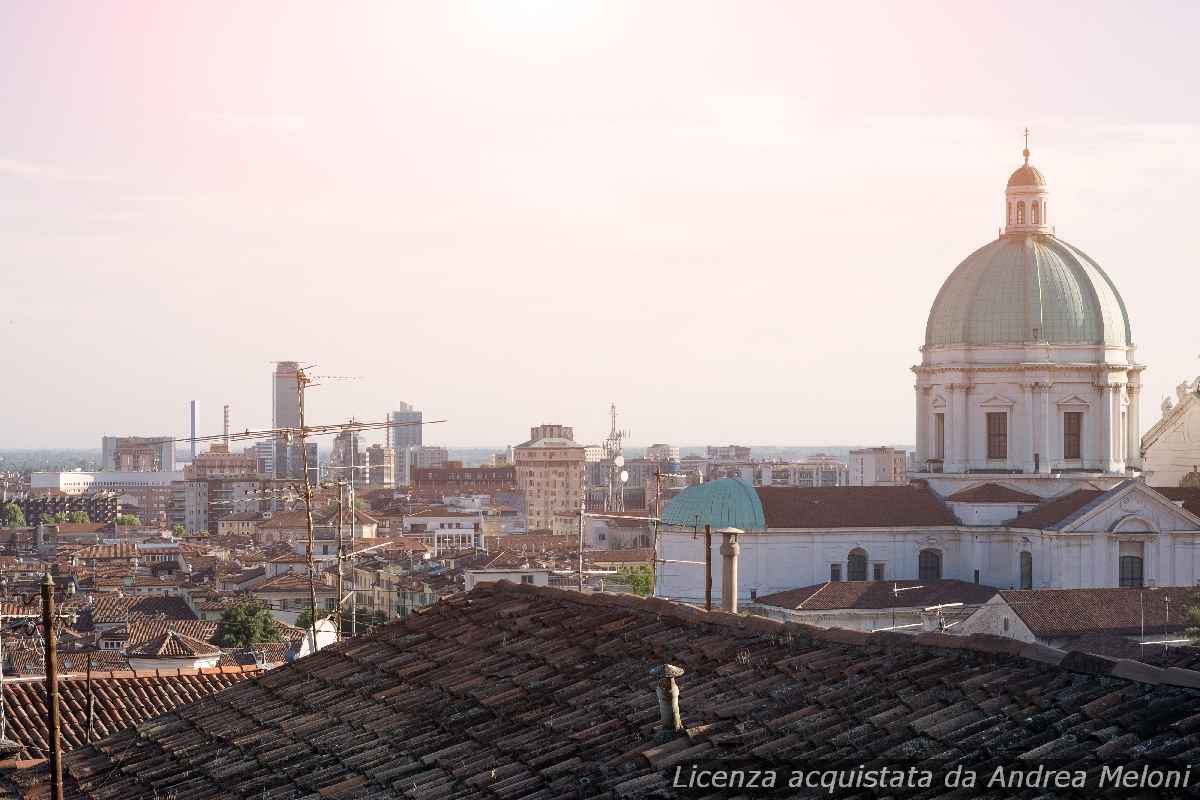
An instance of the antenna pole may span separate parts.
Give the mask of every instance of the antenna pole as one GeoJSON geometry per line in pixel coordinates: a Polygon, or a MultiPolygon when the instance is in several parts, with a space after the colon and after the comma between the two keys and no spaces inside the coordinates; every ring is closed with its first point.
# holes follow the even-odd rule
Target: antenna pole
{"type": "Polygon", "coordinates": [[[341,640],[343,625],[343,615],[342,606],[344,595],[344,563],[345,553],[343,515],[345,504],[345,488],[344,483],[339,482],[338,535],[338,562],[337,585],[336,618],[336,627],[338,640],[341,640]]]}
{"type": "Polygon", "coordinates": [[[62,753],[58,686],[54,596],[54,583],[50,573],[46,572],[41,586],[42,600],[42,616],[44,631],[45,661],[45,683],[47,696],[50,748],[49,762],[51,777],[52,800],[63,800],[62,765],[62,753]]]}
{"type": "Polygon", "coordinates": [[[712,611],[712,540],[711,525],[706,523],[705,528],[705,607],[706,611],[712,611]]]}
{"type": "Polygon", "coordinates": [[[578,591],[582,594],[584,590],[584,559],[583,555],[584,545],[584,513],[586,506],[586,497],[581,500],[578,524],[578,591]]]}
{"type": "MultiPolygon", "coordinates": [[[[353,529],[355,521],[354,476],[354,471],[352,468],[350,478],[347,484],[347,494],[350,512],[350,537],[353,550],[353,543],[354,533],[353,529]]],[[[357,608],[357,596],[356,589],[357,581],[356,576],[352,575],[351,578],[352,587],[351,596],[351,609],[350,613],[351,621],[351,626],[350,635],[352,639],[356,634],[357,608]]]]}
{"type": "Polygon", "coordinates": [[[305,438],[305,388],[308,380],[303,370],[298,368],[296,374],[299,409],[299,424],[298,437],[302,460],[304,498],[306,515],[307,537],[306,559],[309,576],[310,610],[310,628],[314,653],[318,651],[317,631],[316,574],[314,558],[315,544],[315,534],[312,507],[312,488],[309,476],[309,468],[305,438]]]}

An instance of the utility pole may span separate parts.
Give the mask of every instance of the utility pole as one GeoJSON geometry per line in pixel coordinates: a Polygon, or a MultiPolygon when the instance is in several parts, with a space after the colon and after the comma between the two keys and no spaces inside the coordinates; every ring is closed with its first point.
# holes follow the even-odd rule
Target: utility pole
{"type": "Polygon", "coordinates": [[[42,584],[42,618],[44,630],[45,664],[45,682],[48,710],[48,734],[50,741],[50,754],[49,763],[51,779],[52,800],[63,800],[62,758],[57,667],[56,636],[56,617],[54,605],[54,583],[50,573],[46,571],[42,584]]]}
{"type": "Polygon", "coordinates": [[[314,555],[315,551],[315,534],[312,507],[312,488],[309,476],[309,469],[305,436],[305,389],[309,380],[302,369],[297,368],[296,376],[299,410],[299,429],[297,434],[302,457],[302,464],[307,533],[307,543],[306,554],[309,577],[310,603],[310,628],[314,653],[318,650],[317,631],[316,575],[314,555]]]}
{"type": "Polygon", "coordinates": [[[582,594],[584,590],[584,559],[583,555],[584,545],[584,514],[586,507],[586,496],[581,502],[578,523],[578,591],[582,594]]]}
{"type": "Polygon", "coordinates": [[[706,611],[712,611],[712,540],[711,525],[706,523],[705,528],[705,607],[706,611]]]}
{"type": "Polygon", "coordinates": [[[343,482],[339,482],[338,533],[338,557],[336,617],[336,628],[338,640],[342,639],[343,621],[342,605],[344,596],[344,567],[345,551],[343,522],[345,501],[345,486],[343,482]]]}
{"type": "MultiPolygon", "coordinates": [[[[354,525],[355,521],[354,494],[354,470],[351,470],[351,477],[348,483],[348,488],[347,492],[350,510],[350,530],[351,548],[353,551],[354,525]]],[[[350,635],[352,639],[356,634],[357,608],[357,596],[356,592],[357,576],[352,573],[351,578],[352,587],[350,592],[351,598],[351,626],[350,635]]]]}

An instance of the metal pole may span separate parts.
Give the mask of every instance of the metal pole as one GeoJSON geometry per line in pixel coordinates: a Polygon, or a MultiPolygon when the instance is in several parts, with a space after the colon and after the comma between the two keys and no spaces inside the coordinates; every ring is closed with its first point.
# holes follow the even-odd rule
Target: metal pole
{"type": "Polygon", "coordinates": [[[45,677],[48,711],[48,736],[50,740],[50,764],[52,800],[63,800],[60,721],[58,687],[54,595],[54,582],[48,571],[42,581],[42,612],[44,631],[45,661],[45,677]]]}
{"type": "MultiPolygon", "coordinates": [[[[352,468],[350,478],[347,484],[347,492],[350,514],[350,530],[351,548],[353,551],[354,527],[355,520],[354,479],[355,472],[352,468]]],[[[352,584],[351,597],[351,625],[350,636],[353,638],[356,634],[357,610],[357,595],[356,591],[357,583],[357,575],[352,572],[351,579],[352,584]]]]}
{"type": "Polygon", "coordinates": [[[310,602],[310,628],[314,653],[318,650],[317,631],[317,609],[315,585],[315,565],[314,561],[315,541],[315,534],[312,510],[312,488],[309,480],[307,450],[305,442],[305,402],[305,385],[307,378],[302,370],[298,369],[296,375],[299,411],[299,425],[298,438],[301,451],[307,532],[307,544],[306,557],[309,576],[310,602]]]}
{"type": "Polygon", "coordinates": [[[578,590],[581,594],[584,590],[584,561],[583,557],[584,543],[584,513],[586,500],[581,501],[578,522],[578,590]]]}
{"type": "Polygon", "coordinates": [[[92,670],[93,662],[92,655],[89,651],[87,662],[86,684],[87,704],[87,742],[91,744],[94,734],[94,697],[92,689],[92,670]]]}
{"type": "Polygon", "coordinates": [[[339,483],[338,534],[338,562],[337,585],[336,618],[336,628],[338,640],[341,641],[343,626],[343,615],[342,606],[344,595],[344,546],[343,512],[345,504],[345,484],[339,483]]]}
{"type": "Polygon", "coordinates": [[[712,537],[710,524],[705,524],[705,607],[706,611],[712,611],[712,537]]]}

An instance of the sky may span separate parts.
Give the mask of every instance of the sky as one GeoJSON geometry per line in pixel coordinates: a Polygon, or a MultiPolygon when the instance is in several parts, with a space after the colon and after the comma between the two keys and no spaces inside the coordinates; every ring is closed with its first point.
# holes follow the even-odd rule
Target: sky
{"type": "Polygon", "coordinates": [[[1194,319],[1196,198],[1200,195],[1200,109],[1194,87],[1198,3],[1050,3],[1026,13],[1012,3],[534,2],[27,2],[0,4],[0,376],[0,448],[98,446],[101,434],[186,435],[188,400],[199,401],[201,433],[219,433],[224,403],[237,429],[269,426],[272,360],[300,360],[328,379],[308,395],[310,421],[379,420],[402,400],[445,422],[426,431],[426,442],[454,446],[515,444],[542,421],[574,425],[578,440],[601,440],[614,402],[634,444],[875,444],[913,441],[913,373],[929,307],[944,278],[1002,225],[1003,190],[1030,126],[1033,161],[1047,176],[1056,232],[1103,265],[1125,298],[1144,376],[1143,430],[1158,419],[1158,400],[1200,372],[1194,319]]]}

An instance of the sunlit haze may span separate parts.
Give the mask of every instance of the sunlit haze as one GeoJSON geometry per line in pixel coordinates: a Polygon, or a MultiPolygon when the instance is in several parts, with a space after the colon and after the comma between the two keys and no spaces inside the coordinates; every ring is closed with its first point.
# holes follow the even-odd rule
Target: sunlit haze
{"type": "Polygon", "coordinates": [[[602,439],[614,401],[635,444],[882,444],[914,441],[913,377],[930,305],[948,273],[1003,225],[1003,191],[1030,128],[1033,162],[1046,174],[1057,233],[1099,261],[1125,297],[1144,374],[1143,430],[1158,418],[1158,399],[1200,371],[1191,323],[1199,281],[1195,267],[1195,198],[1200,195],[1200,112],[1194,89],[1200,6],[1128,4],[799,4],[607,1],[459,3],[6,3],[0,11],[0,285],[4,339],[0,447],[98,447],[101,434],[186,434],[188,400],[198,400],[201,433],[219,433],[225,403],[237,428],[270,426],[271,361],[289,359],[362,380],[326,382],[309,395],[310,421],[380,420],[402,400],[447,423],[426,432],[425,443],[455,446],[516,444],[539,422],[573,425],[580,442],[602,439]]]}

